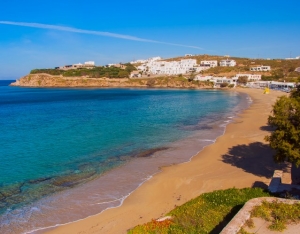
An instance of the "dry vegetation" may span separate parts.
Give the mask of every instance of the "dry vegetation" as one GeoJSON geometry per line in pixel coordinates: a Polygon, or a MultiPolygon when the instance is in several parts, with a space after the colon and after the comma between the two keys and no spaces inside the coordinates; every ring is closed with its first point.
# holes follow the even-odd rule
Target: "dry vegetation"
{"type": "MultiPolygon", "coordinates": [[[[295,71],[296,67],[300,67],[300,60],[298,59],[293,60],[275,59],[269,59],[271,60],[263,59],[255,59],[245,58],[231,57],[228,59],[233,59],[237,62],[237,66],[233,67],[220,67],[220,66],[203,71],[202,74],[206,75],[219,76],[223,76],[232,77],[238,73],[242,73],[261,74],[263,80],[274,80],[283,81],[300,82],[300,73],[295,71]],[[253,66],[260,66],[258,65],[271,66],[271,72],[250,72],[250,67],[253,66]]],[[[166,61],[179,61],[182,59],[196,59],[198,64],[203,60],[216,60],[219,62],[220,60],[227,59],[227,57],[214,55],[208,55],[204,54],[202,55],[198,55],[187,57],[178,57],[174,58],[166,59],[166,61]]]]}

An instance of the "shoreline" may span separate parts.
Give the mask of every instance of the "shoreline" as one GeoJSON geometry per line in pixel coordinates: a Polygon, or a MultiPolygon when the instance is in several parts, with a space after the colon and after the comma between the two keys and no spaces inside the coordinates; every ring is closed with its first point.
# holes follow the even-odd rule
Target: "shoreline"
{"type": "MultiPolygon", "coordinates": [[[[209,145],[214,143],[218,137],[223,135],[228,124],[228,123],[232,121],[232,118],[245,109],[245,103],[248,107],[250,104],[249,99],[247,95],[238,94],[234,91],[235,95],[243,96],[242,101],[229,112],[224,115],[217,118],[219,120],[213,119],[208,120],[205,122],[201,121],[200,125],[210,126],[208,130],[194,130],[196,133],[174,142],[168,144],[160,150],[156,150],[152,153],[150,158],[147,157],[148,151],[140,153],[141,155],[129,162],[128,165],[123,165],[119,168],[114,169],[105,173],[104,177],[109,174],[116,173],[120,174],[120,168],[126,171],[126,175],[130,170],[132,175],[137,174],[135,168],[140,171],[144,172],[141,174],[147,174],[147,177],[142,178],[137,186],[135,186],[133,190],[128,191],[128,193],[124,194],[116,200],[103,203],[113,203],[113,205],[102,210],[95,214],[91,214],[82,218],[79,218],[73,221],[67,221],[61,224],[56,224],[52,226],[47,226],[34,229],[25,233],[42,233],[48,230],[85,219],[102,213],[107,210],[116,208],[121,206],[124,200],[131,194],[155,175],[161,172],[161,168],[165,168],[174,165],[190,162],[192,158],[209,145]],[[114,204],[117,200],[119,204],[114,204]]],[[[96,183],[89,187],[99,188],[101,184],[101,177],[95,180],[100,182],[98,186],[96,183]]],[[[124,175],[125,176],[121,179],[126,181],[128,176],[124,175]]],[[[118,182],[111,178],[112,183],[118,182]]],[[[78,190],[71,193],[81,193],[78,190]]],[[[90,194],[94,194],[95,191],[90,193],[90,194]]],[[[91,185],[92,182],[87,182],[91,185]]]]}
{"type": "Polygon", "coordinates": [[[51,75],[43,73],[39,73],[35,74],[29,74],[18,79],[14,82],[9,85],[12,86],[20,87],[55,88],[123,88],[175,88],[208,89],[213,87],[211,83],[195,81],[189,82],[186,78],[162,77],[137,79],[125,78],[99,78],[77,77],[67,77],[51,75]]]}
{"type": "Polygon", "coordinates": [[[236,91],[248,94],[253,101],[251,106],[234,118],[232,122],[227,125],[224,134],[218,137],[215,143],[208,145],[198,153],[188,162],[169,166],[162,168],[160,172],[154,175],[135,190],[124,200],[122,205],[104,211],[99,214],[61,226],[36,232],[35,233],[79,233],[80,231],[84,233],[126,233],[126,231],[134,226],[162,217],[176,206],[180,205],[203,193],[219,189],[224,189],[232,187],[242,188],[260,185],[261,186],[267,186],[274,169],[279,168],[272,160],[272,150],[265,145],[263,138],[269,133],[263,130],[273,105],[278,96],[287,95],[281,92],[273,91],[268,95],[264,95],[262,90],[250,89],[237,89],[236,91]],[[245,153],[240,152],[239,147],[244,148],[249,151],[245,153]],[[249,162],[257,161],[255,165],[248,164],[249,162]],[[239,154],[243,154],[242,160],[239,160],[239,154]],[[238,152],[228,153],[228,150],[238,152]],[[236,162],[230,160],[230,158],[236,159],[236,162]],[[263,153],[264,159],[259,153],[263,153]],[[266,165],[270,168],[266,171],[266,165]],[[249,155],[249,159],[245,158],[249,155]]]}
{"type": "MultiPolygon", "coordinates": [[[[122,206],[123,203],[127,198],[144,184],[158,174],[161,173],[164,168],[170,167],[174,165],[178,165],[188,163],[207,146],[214,144],[219,137],[223,136],[226,130],[226,126],[230,123],[236,114],[241,112],[246,109],[239,109],[238,107],[239,111],[232,116],[226,118],[229,120],[220,121],[219,124],[214,123],[215,127],[218,126],[220,131],[219,134],[215,136],[214,140],[208,139],[200,139],[201,142],[210,142],[203,145],[199,148],[194,145],[195,144],[190,144],[184,152],[187,155],[179,161],[174,161],[165,165],[156,167],[157,169],[151,174],[150,174],[139,183],[136,188],[135,188],[127,194],[115,200],[103,203],[112,203],[116,201],[120,201],[120,204],[106,208],[97,214],[93,214],[83,218],[77,220],[51,226],[40,228],[35,229],[31,231],[25,232],[26,234],[35,233],[43,233],[46,231],[52,230],[59,227],[81,221],[101,214],[107,210],[114,209],[122,206]]],[[[155,151],[152,156],[157,159],[152,159],[157,161],[162,155],[168,154],[172,154],[176,158],[179,156],[178,153],[172,151],[177,151],[179,147],[182,149],[185,147],[182,145],[188,145],[191,140],[198,139],[202,136],[196,133],[188,137],[172,143],[165,149],[162,149],[162,154],[161,156],[159,150],[157,156],[155,151]],[[171,152],[167,151],[171,149],[171,152]]],[[[141,166],[143,164],[149,164],[149,162],[140,163],[142,162],[137,163],[135,158],[133,161],[129,162],[129,164],[136,164],[136,166],[141,166]]],[[[248,105],[250,105],[248,98],[244,96],[244,102],[247,102],[248,105]]],[[[114,171],[120,169],[116,168],[111,171],[105,173],[109,174],[114,171]]],[[[127,165],[122,165],[120,168],[127,167],[127,165]]]]}
{"type": "MultiPolygon", "coordinates": [[[[234,101],[224,109],[221,107],[215,110],[216,112],[209,118],[205,115],[201,115],[201,111],[194,121],[183,122],[179,121],[175,126],[176,129],[183,131],[178,140],[165,142],[165,137],[163,139],[164,152],[159,152],[158,148],[152,148],[151,152],[139,149],[138,151],[132,151],[133,161],[138,160],[138,163],[132,164],[121,171],[118,168],[111,171],[115,173],[108,172],[88,182],[68,190],[62,191],[49,196],[44,196],[40,199],[25,206],[13,213],[8,212],[3,215],[1,221],[5,224],[2,231],[9,233],[13,230],[17,233],[29,232],[33,230],[45,229],[47,227],[58,225],[82,219],[95,214],[99,214],[102,210],[108,207],[116,207],[134,190],[145,180],[154,174],[163,167],[188,161],[193,156],[202,149],[202,147],[215,141],[216,137],[223,134],[225,127],[238,112],[240,112],[248,106],[249,100],[246,95],[239,94],[238,92],[216,91],[212,91],[212,94],[226,98],[233,99],[234,101]],[[40,219],[40,214],[47,218],[40,219]],[[115,175],[108,177],[107,173],[115,175]],[[151,153],[151,157],[146,156],[151,153]],[[20,214],[25,214],[19,218],[20,214]],[[30,223],[25,221],[30,219],[30,223]],[[152,154],[155,150],[155,155],[152,154]],[[155,170],[152,170],[154,165],[155,170]]],[[[196,108],[202,110],[201,103],[206,103],[210,98],[206,95],[194,102],[196,108]]],[[[55,176],[53,181],[40,184],[40,187],[56,182],[55,176]]],[[[168,128],[166,133],[171,137],[174,130],[168,128]]],[[[67,178],[58,181],[72,181],[72,177],[67,178]]],[[[193,95],[197,93],[201,94],[203,92],[197,91],[192,91],[193,95]]],[[[168,93],[174,93],[171,89],[168,93]]],[[[184,91],[190,94],[189,90],[184,91]]],[[[76,176],[75,181],[80,177],[76,176]]],[[[188,105],[192,100],[188,100],[188,105]]],[[[122,160],[127,160],[123,156],[122,160]]],[[[29,193],[26,197],[31,197],[29,193]]],[[[222,102],[222,98],[218,102],[222,102]]]]}

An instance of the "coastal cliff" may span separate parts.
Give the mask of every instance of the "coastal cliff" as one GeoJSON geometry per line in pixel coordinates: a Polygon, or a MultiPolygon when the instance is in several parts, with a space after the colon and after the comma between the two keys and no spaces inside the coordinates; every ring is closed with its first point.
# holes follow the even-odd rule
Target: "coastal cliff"
{"type": "Polygon", "coordinates": [[[99,78],[77,77],[71,77],[55,76],[44,73],[40,73],[38,74],[30,74],[25,76],[21,78],[15,82],[11,83],[11,86],[32,87],[143,87],[166,88],[190,88],[199,89],[212,88],[212,84],[208,82],[188,81],[188,79],[181,77],[169,77],[147,78],[140,79],[118,78],[99,78]]]}

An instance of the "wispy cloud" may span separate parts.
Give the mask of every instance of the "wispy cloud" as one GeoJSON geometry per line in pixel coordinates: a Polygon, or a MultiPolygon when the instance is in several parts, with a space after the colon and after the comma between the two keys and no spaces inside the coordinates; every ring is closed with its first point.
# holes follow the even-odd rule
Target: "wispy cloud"
{"type": "Polygon", "coordinates": [[[89,30],[81,29],[70,27],[53,25],[36,23],[19,22],[7,21],[0,21],[0,24],[12,25],[19,26],[36,28],[49,29],[63,31],[71,32],[75,33],[88,34],[110,37],[118,38],[128,40],[144,42],[152,43],[156,43],[169,45],[176,46],[193,48],[198,49],[203,49],[203,48],[196,46],[187,45],[172,43],[159,41],[148,39],[141,38],[133,36],[106,32],[89,30]]]}

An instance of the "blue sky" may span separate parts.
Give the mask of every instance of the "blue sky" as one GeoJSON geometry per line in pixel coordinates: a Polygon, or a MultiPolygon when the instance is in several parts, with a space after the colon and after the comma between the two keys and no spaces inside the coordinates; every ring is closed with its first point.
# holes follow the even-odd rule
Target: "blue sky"
{"type": "Polygon", "coordinates": [[[218,0],[210,1],[194,0],[176,1],[162,0],[142,1],[133,0],[121,1],[104,1],[92,0],[88,1],[66,0],[29,0],[25,1],[15,0],[1,1],[0,12],[0,79],[19,78],[35,68],[47,68],[92,60],[98,65],[105,65],[109,63],[127,62],[132,60],[158,56],[166,58],[183,55],[187,53],[196,54],[228,55],[255,58],[282,58],[300,56],[300,0],[281,0],[223,1],[218,0]],[[112,33],[105,36],[103,32],[112,33]]]}

